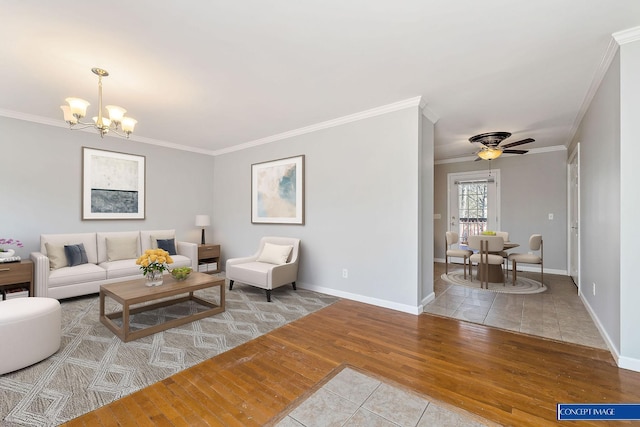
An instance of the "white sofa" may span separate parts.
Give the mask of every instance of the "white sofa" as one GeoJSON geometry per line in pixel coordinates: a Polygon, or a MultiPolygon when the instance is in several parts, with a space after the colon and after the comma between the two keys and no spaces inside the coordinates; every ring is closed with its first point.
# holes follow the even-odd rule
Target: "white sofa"
{"type": "MultiPolygon", "coordinates": [[[[147,231],[105,232],[64,234],[41,234],[40,252],[31,252],[31,258],[34,263],[34,296],[61,299],[88,294],[97,293],[101,285],[143,277],[139,265],[135,264],[136,259],[147,249],[157,248],[157,239],[175,239],[175,230],[153,230],[147,231]],[[59,266],[59,257],[55,254],[66,245],[76,245],[81,243],[85,247],[87,263],[71,266],[59,266]],[[50,261],[48,251],[52,251],[50,261]]],[[[188,242],[178,242],[174,240],[177,254],[171,256],[175,263],[169,265],[170,269],[184,266],[191,267],[197,271],[197,244],[188,242]]]]}

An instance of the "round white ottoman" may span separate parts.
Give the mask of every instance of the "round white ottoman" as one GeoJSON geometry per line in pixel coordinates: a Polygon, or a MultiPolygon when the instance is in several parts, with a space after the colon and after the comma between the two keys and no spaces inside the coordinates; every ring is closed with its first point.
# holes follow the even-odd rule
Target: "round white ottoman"
{"type": "Polygon", "coordinates": [[[61,338],[61,309],[59,301],[53,298],[32,297],[28,298],[17,298],[0,302],[0,375],[23,368],[38,362],[50,356],[60,348],[61,338]]]}

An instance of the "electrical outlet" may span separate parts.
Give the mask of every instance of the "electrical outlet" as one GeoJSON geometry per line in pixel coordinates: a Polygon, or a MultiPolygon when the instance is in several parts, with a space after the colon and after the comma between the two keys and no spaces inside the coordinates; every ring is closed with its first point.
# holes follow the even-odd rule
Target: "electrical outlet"
{"type": "Polygon", "coordinates": [[[596,284],[597,283],[593,282],[593,296],[597,295],[596,294],[596,284]]]}
{"type": "Polygon", "coordinates": [[[548,215],[548,219],[551,220],[555,219],[554,218],[554,214],[553,213],[549,213],[548,215]]]}
{"type": "Polygon", "coordinates": [[[348,279],[348,269],[344,268],[342,270],[342,277],[346,279],[347,277],[348,279]]]}

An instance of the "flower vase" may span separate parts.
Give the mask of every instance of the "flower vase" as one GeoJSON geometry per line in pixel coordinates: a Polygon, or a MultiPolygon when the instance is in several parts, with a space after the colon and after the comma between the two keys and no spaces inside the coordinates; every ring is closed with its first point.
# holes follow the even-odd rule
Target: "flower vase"
{"type": "Polygon", "coordinates": [[[146,285],[149,286],[159,286],[163,284],[163,272],[158,270],[151,270],[145,275],[146,277],[146,285]]]}
{"type": "Polygon", "coordinates": [[[10,249],[0,252],[0,258],[9,258],[13,256],[14,256],[15,252],[13,249],[10,249]]]}

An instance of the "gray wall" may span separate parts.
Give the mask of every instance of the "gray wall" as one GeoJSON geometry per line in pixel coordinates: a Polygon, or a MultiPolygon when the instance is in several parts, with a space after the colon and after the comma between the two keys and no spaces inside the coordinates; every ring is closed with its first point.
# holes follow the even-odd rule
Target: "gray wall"
{"type": "Polygon", "coordinates": [[[214,178],[215,183],[213,227],[215,241],[222,244],[224,259],[247,255],[255,252],[260,237],[267,235],[296,236],[302,239],[299,284],[303,287],[406,311],[416,310],[421,298],[419,270],[420,236],[419,192],[420,188],[420,116],[417,106],[260,146],[215,157],[214,178]],[[306,222],[304,226],[251,224],[250,210],[251,164],[305,154],[306,222]],[[341,274],[343,268],[348,268],[349,276],[346,280],[341,274]]]}
{"type": "Polygon", "coordinates": [[[159,147],[123,139],[108,137],[102,139],[95,133],[76,131],[8,118],[0,117],[0,127],[2,134],[0,145],[1,170],[0,197],[0,237],[20,239],[26,246],[17,250],[17,254],[26,259],[31,251],[39,250],[39,235],[45,233],[55,233],[155,229],[175,228],[179,240],[199,242],[200,231],[194,225],[196,214],[213,212],[212,182],[214,157],[159,147]],[[82,146],[146,156],[146,220],[81,220],[82,146]]]}
{"type": "Polygon", "coordinates": [[[580,166],[581,274],[580,278],[583,296],[597,317],[613,345],[618,349],[620,344],[620,162],[620,61],[617,55],[605,76],[580,126],[575,140],[580,142],[580,166]],[[592,292],[592,283],[597,285],[596,297],[592,292]]]}
{"type": "MultiPolygon", "coordinates": [[[[533,234],[542,234],[544,243],[544,263],[545,271],[566,274],[567,266],[567,183],[566,152],[562,150],[535,154],[530,154],[499,158],[491,162],[491,168],[500,170],[501,229],[510,233],[510,240],[522,245],[511,252],[528,252],[528,238],[533,234]],[[554,220],[547,219],[549,212],[554,214],[554,220]]],[[[435,166],[435,198],[434,213],[442,215],[440,220],[434,220],[434,236],[435,258],[444,260],[445,245],[443,236],[447,230],[447,174],[487,169],[489,165],[487,161],[467,162],[439,164],[435,166]]]]}

